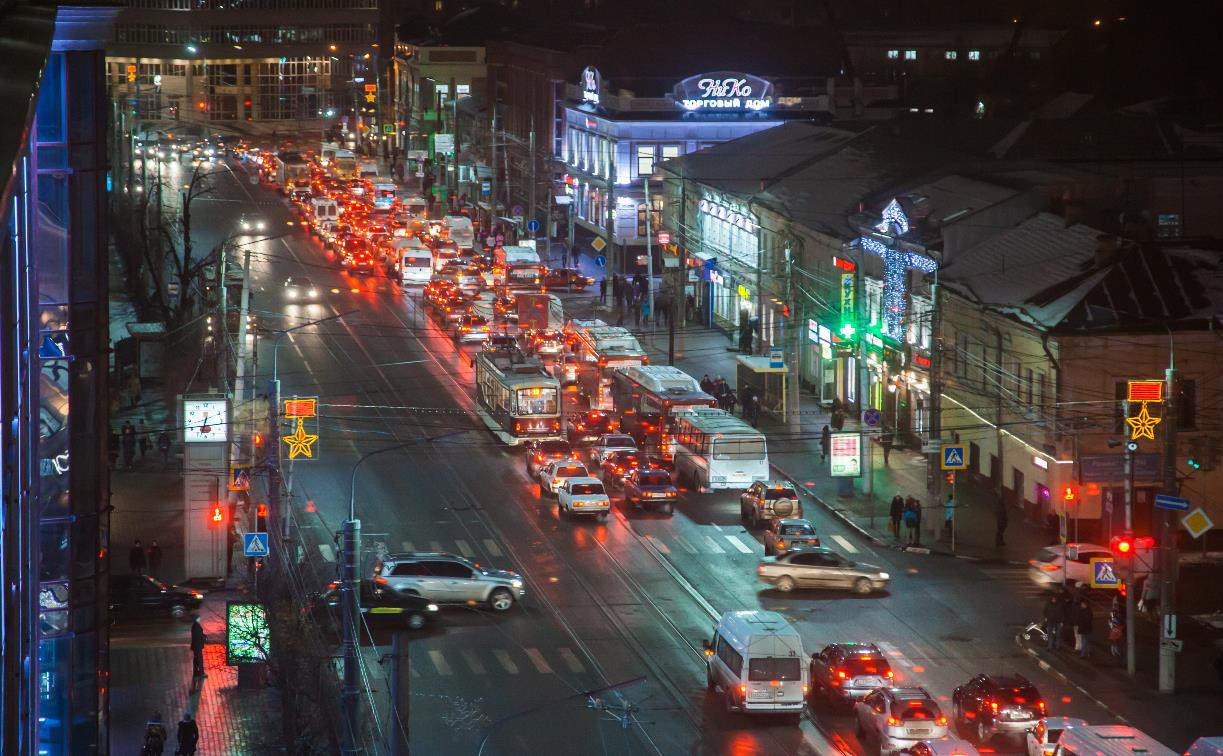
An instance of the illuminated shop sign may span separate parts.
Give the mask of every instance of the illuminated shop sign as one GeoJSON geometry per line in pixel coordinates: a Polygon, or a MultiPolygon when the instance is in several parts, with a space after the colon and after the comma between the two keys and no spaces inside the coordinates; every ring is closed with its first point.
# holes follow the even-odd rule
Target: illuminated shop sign
{"type": "Polygon", "coordinates": [[[725,221],[738,228],[750,234],[756,234],[757,225],[751,217],[731,207],[710,199],[701,199],[698,203],[698,208],[700,212],[725,221]]]}
{"type": "Polygon", "coordinates": [[[583,70],[581,77],[582,97],[583,101],[595,104],[599,103],[601,87],[601,76],[596,68],[589,66],[583,70]]]}
{"type": "Polygon", "coordinates": [[[756,76],[736,72],[721,71],[691,76],[677,84],[674,91],[674,100],[684,109],[690,111],[707,110],[729,110],[760,111],[773,106],[773,86],[771,82],[756,76]]]}

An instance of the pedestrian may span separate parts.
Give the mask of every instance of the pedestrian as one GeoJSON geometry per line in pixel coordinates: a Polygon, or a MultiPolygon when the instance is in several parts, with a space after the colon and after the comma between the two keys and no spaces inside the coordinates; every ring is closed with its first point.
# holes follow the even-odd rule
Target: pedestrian
{"type": "Polygon", "coordinates": [[[833,429],[839,432],[843,429],[845,420],[845,414],[839,409],[834,409],[830,419],[833,429]]]}
{"type": "Polygon", "coordinates": [[[140,539],[136,539],[129,553],[129,568],[133,574],[145,574],[147,567],[147,560],[146,553],[143,547],[140,539]]]}
{"type": "Polygon", "coordinates": [[[829,425],[825,424],[821,431],[820,445],[821,451],[821,462],[826,461],[830,453],[831,435],[832,431],[829,425]]]}
{"type": "Polygon", "coordinates": [[[943,507],[944,511],[944,522],[943,529],[945,534],[949,537],[953,534],[954,513],[956,505],[950,492],[947,497],[943,507]]]}
{"type": "Polygon", "coordinates": [[[641,308],[642,320],[648,327],[652,314],[648,297],[642,297],[641,308]]]}
{"type": "Polygon", "coordinates": [[[889,514],[891,525],[891,532],[898,541],[900,537],[900,526],[905,507],[905,501],[898,491],[891,501],[889,514]]]}
{"type": "Polygon", "coordinates": [[[906,544],[913,545],[917,544],[916,530],[919,520],[920,506],[914,498],[911,496],[906,499],[903,515],[903,521],[906,528],[907,537],[906,544]]]}
{"type": "Polygon", "coordinates": [[[572,267],[576,269],[580,269],[580,249],[575,246],[571,251],[572,263],[572,267]]]}
{"type": "Polygon", "coordinates": [[[1073,617],[1076,636],[1076,648],[1080,657],[1086,659],[1090,657],[1090,639],[1093,623],[1092,611],[1086,598],[1079,598],[1074,606],[1073,617]]]}
{"type": "Polygon", "coordinates": [[[708,373],[704,373],[699,382],[699,386],[701,391],[712,396],[714,395],[713,390],[713,382],[708,373]]]}
{"type": "Polygon", "coordinates": [[[162,455],[163,461],[163,472],[168,466],[168,459],[171,446],[171,440],[168,431],[164,430],[158,434],[157,444],[158,448],[162,455]]]}
{"type": "Polygon", "coordinates": [[[148,433],[140,433],[138,441],[138,445],[140,454],[140,458],[143,463],[146,458],[148,451],[151,445],[148,433]]]}
{"type": "Polygon", "coordinates": [[[178,723],[177,734],[177,748],[175,752],[177,756],[194,756],[199,738],[199,731],[197,723],[193,718],[190,712],[184,712],[182,720],[178,723]]]}
{"type": "Polygon", "coordinates": [[[889,458],[894,442],[893,434],[886,429],[880,438],[880,444],[882,448],[885,467],[889,466],[889,458]]]}
{"type": "Polygon", "coordinates": [[[136,448],[136,433],[134,427],[129,420],[125,422],[121,429],[121,444],[123,455],[125,468],[129,468],[133,467],[136,448]]]}
{"type": "Polygon", "coordinates": [[[640,327],[643,313],[644,310],[648,310],[648,306],[644,302],[639,306],[633,306],[634,322],[636,327],[640,327]]]}
{"type": "Polygon", "coordinates": [[[607,298],[607,291],[608,285],[606,276],[604,275],[600,280],[599,288],[600,304],[606,304],[607,298]]]}
{"type": "Polygon", "coordinates": [[[1124,621],[1122,612],[1114,608],[1110,613],[1108,635],[1110,654],[1115,659],[1120,658],[1122,642],[1124,635],[1124,621]]]}
{"type": "Polygon", "coordinates": [[[109,467],[112,471],[116,469],[120,447],[120,437],[112,428],[108,437],[107,455],[109,462],[109,467]]]}
{"type": "Polygon", "coordinates": [[[720,374],[714,378],[712,385],[712,394],[716,399],[721,397],[727,392],[727,386],[724,379],[720,374]]]}
{"type": "Polygon", "coordinates": [[[206,642],[206,635],[200,622],[200,616],[197,614],[193,616],[193,623],[191,629],[191,638],[190,645],[192,652],[192,663],[193,677],[200,678],[207,677],[204,668],[203,653],[206,642]]]}
{"type": "Polygon", "coordinates": [[[1008,524],[1008,515],[1005,502],[999,502],[996,508],[996,531],[995,546],[1000,547],[1005,546],[1004,534],[1008,524]]]}
{"type": "Polygon", "coordinates": [[[1046,601],[1043,612],[1046,637],[1046,645],[1049,652],[1058,650],[1062,626],[1066,618],[1066,606],[1061,597],[1055,594],[1051,594],[1046,601]]]}
{"type": "Polygon", "coordinates": [[[733,414],[735,410],[737,402],[735,390],[728,386],[722,397],[725,401],[725,410],[729,413],[733,414]]]}
{"type": "Polygon", "coordinates": [[[758,425],[760,406],[760,398],[756,388],[749,386],[747,390],[747,400],[744,405],[744,413],[748,416],[748,420],[754,428],[758,425]]]}
{"type": "Polygon", "coordinates": [[[161,713],[156,710],[146,724],[143,747],[141,752],[142,756],[160,756],[163,752],[167,737],[166,729],[161,720],[161,713]]]}
{"type": "Polygon", "coordinates": [[[147,556],[148,569],[151,575],[157,576],[159,574],[162,563],[162,551],[156,539],[151,541],[147,556]]]}

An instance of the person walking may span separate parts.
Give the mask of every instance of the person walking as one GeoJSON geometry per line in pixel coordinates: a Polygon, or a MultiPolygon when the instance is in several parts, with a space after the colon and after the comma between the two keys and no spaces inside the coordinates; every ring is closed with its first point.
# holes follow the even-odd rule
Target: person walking
{"type": "Polygon", "coordinates": [[[1092,611],[1086,598],[1079,598],[1074,606],[1073,617],[1076,641],[1076,648],[1081,658],[1086,659],[1090,658],[1090,637],[1093,625],[1092,611]]]}
{"type": "Polygon", "coordinates": [[[1139,612],[1149,613],[1153,616],[1158,615],[1159,599],[1159,588],[1157,581],[1148,576],[1144,580],[1140,595],[1141,597],[1137,607],[1139,612]]]}
{"type": "Polygon", "coordinates": [[[736,393],[732,387],[727,386],[722,398],[725,400],[725,409],[728,413],[733,414],[735,410],[737,402],[736,393]]]}
{"type": "Polygon", "coordinates": [[[607,293],[608,285],[606,275],[604,275],[600,280],[599,286],[600,304],[606,304],[607,298],[607,293]]]}
{"type": "Polygon", "coordinates": [[[138,445],[141,462],[144,462],[151,445],[149,437],[149,433],[146,432],[139,434],[138,445]]]}
{"type": "Polygon", "coordinates": [[[155,576],[159,575],[162,563],[162,550],[155,538],[148,549],[147,558],[148,569],[150,573],[155,576]]]}
{"type": "Polygon", "coordinates": [[[914,498],[911,496],[906,499],[903,515],[903,521],[907,532],[906,544],[911,545],[916,545],[916,531],[919,521],[919,515],[920,507],[914,498]]]}
{"type": "Polygon", "coordinates": [[[1046,601],[1043,611],[1044,624],[1046,635],[1046,646],[1049,651],[1057,651],[1060,644],[1060,636],[1062,627],[1066,619],[1066,605],[1062,598],[1056,594],[1051,594],[1046,601]]]}
{"type": "Polygon", "coordinates": [[[125,468],[131,469],[134,465],[134,460],[136,449],[136,434],[135,429],[130,421],[126,421],[122,427],[121,432],[121,441],[124,463],[125,468]]]}
{"type": "Polygon", "coordinates": [[[171,441],[169,433],[165,429],[158,434],[157,443],[158,448],[161,453],[163,461],[163,472],[168,466],[168,459],[171,447],[171,441]]]}
{"type": "Polygon", "coordinates": [[[708,373],[704,373],[699,382],[699,386],[702,392],[713,396],[713,382],[708,373]]]}
{"type": "Polygon", "coordinates": [[[133,574],[145,574],[147,567],[147,560],[146,553],[143,547],[140,539],[136,539],[129,553],[129,568],[133,574]]]}
{"type": "Polygon", "coordinates": [[[645,325],[649,325],[653,314],[651,309],[649,299],[643,296],[641,304],[641,318],[645,325]]]}
{"type": "Polygon", "coordinates": [[[889,515],[891,532],[898,541],[900,537],[900,526],[905,507],[905,501],[898,491],[891,501],[889,515]]]}
{"type": "Polygon", "coordinates": [[[952,536],[954,525],[954,514],[956,506],[951,493],[948,493],[947,498],[943,505],[944,513],[944,519],[943,530],[945,535],[949,538],[952,536]]]}
{"type": "Polygon", "coordinates": [[[1110,655],[1115,659],[1119,659],[1122,653],[1122,643],[1124,636],[1124,620],[1122,611],[1118,608],[1114,607],[1110,613],[1109,620],[1108,636],[1110,655]]]}
{"type": "Polygon", "coordinates": [[[894,442],[894,436],[886,427],[880,438],[880,444],[882,448],[885,467],[889,466],[889,458],[894,442]]]}
{"type": "Polygon", "coordinates": [[[821,433],[820,445],[821,453],[821,462],[826,461],[830,453],[831,435],[831,427],[826,423],[822,428],[821,433]]]}
{"type": "Polygon", "coordinates": [[[191,629],[191,638],[190,645],[192,652],[192,663],[193,677],[200,678],[207,677],[204,668],[203,653],[207,638],[200,622],[200,616],[197,614],[193,616],[193,623],[191,629]]]}
{"type": "Polygon", "coordinates": [[[996,531],[995,544],[996,548],[1006,546],[1004,536],[1008,523],[1008,515],[1005,502],[999,502],[996,508],[996,531]]]}
{"type": "Polygon", "coordinates": [[[145,756],[159,756],[163,753],[167,737],[167,733],[164,725],[161,720],[161,715],[160,711],[155,711],[147,722],[141,754],[145,756]]]}
{"type": "Polygon", "coordinates": [[[748,386],[747,391],[747,396],[744,405],[744,415],[753,427],[757,427],[759,419],[760,405],[760,397],[755,387],[748,386]]]}
{"type": "Polygon", "coordinates": [[[177,743],[176,756],[194,756],[199,738],[199,731],[197,723],[189,712],[184,712],[182,720],[178,723],[176,739],[177,743]]]}

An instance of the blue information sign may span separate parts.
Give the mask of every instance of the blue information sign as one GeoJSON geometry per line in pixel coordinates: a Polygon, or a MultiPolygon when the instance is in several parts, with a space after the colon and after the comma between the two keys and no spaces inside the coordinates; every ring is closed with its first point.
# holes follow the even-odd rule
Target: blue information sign
{"type": "Polygon", "coordinates": [[[538,231],[540,227],[540,222],[536,219],[532,219],[527,222],[526,226],[528,231],[533,233],[538,231]]]}
{"type": "Polygon", "coordinates": [[[606,264],[606,260],[605,256],[601,255],[597,255],[594,259],[596,265],[601,268],[604,268],[606,264]]]}
{"type": "Polygon", "coordinates": [[[243,534],[243,542],[244,556],[249,557],[265,557],[269,555],[268,540],[268,534],[265,532],[251,532],[243,534]]]}

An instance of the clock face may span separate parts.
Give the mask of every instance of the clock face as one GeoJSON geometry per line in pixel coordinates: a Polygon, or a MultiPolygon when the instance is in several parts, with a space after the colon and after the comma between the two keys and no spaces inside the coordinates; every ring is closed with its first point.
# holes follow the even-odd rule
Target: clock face
{"type": "Polygon", "coordinates": [[[208,400],[184,400],[184,418],[183,439],[185,443],[202,442],[224,442],[228,440],[227,414],[227,399],[212,399],[208,400]]]}

